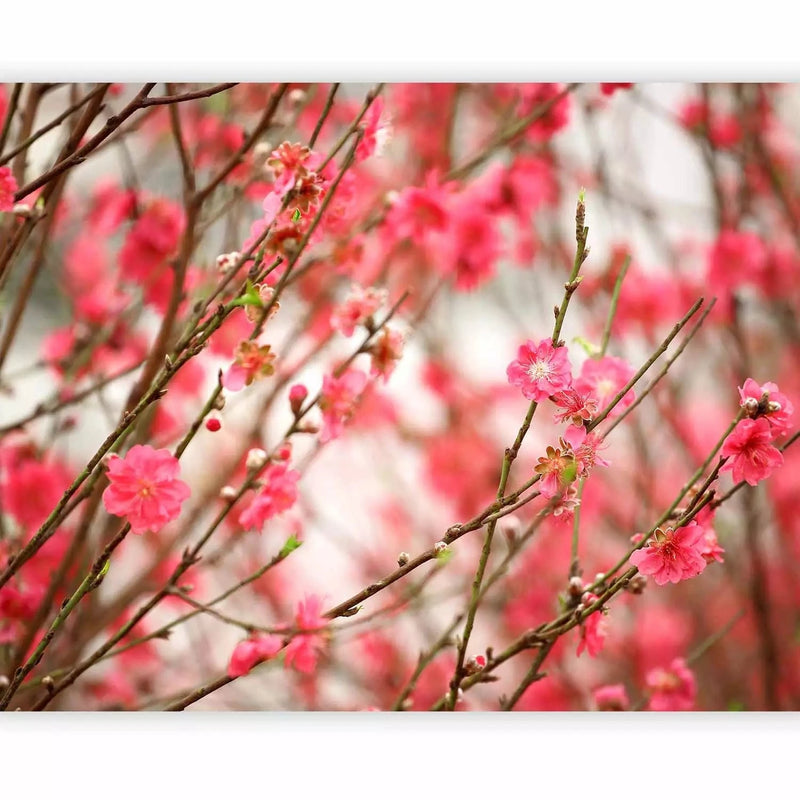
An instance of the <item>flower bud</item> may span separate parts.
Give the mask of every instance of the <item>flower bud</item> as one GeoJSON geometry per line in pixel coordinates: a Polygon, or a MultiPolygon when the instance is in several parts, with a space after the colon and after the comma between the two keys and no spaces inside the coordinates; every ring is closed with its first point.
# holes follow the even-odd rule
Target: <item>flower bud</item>
{"type": "Polygon", "coordinates": [[[643,593],[648,581],[645,575],[637,574],[630,579],[626,587],[627,591],[635,595],[639,595],[643,593]]]}
{"type": "Polygon", "coordinates": [[[225,274],[231,271],[241,257],[241,253],[237,251],[235,251],[228,253],[219,255],[216,260],[216,265],[219,272],[225,274]]]}
{"type": "Polygon", "coordinates": [[[220,497],[225,500],[233,500],[237,495],[237,490],[233,487],[229,485],[225,485],[220,491],[220,497]]]}
{"type": "Polygon", "coordinates": [[[497,523],[510,545],[514,543],[521,530],[521,520],[516,516],[511,514],[501,518],[497,523]]]}
{"type": "Polygon", "coordinates": [[[770,401],[767,406],[768,412],[770,413],[774,413],[781,412],[782,408],[781,404],[776,401],[770,401]]]}
{"type": "Polygon", "coordinates": [[[213,416],[208,417],[205,423],[205,428],[211,432],[218,432],[221,428],[221,423],[220,419],[215,415],[211,415],[213,416]]]}
{"type": "Polygon", "coordinates": [[[290,388],[289,396],[290,408],[295,416],[299,415],[303,404],[308,395],[308,390],[306,386],[302,384],[295,384],[290,388]]]}
{"type": "Polygon", "coordinates": [[[741,406],[747,413],[752,415],[756,413],[758,409],[759,401],[755,398],[751,397],[747,397],[741,404],[741,406]]]}
{"type": "Polygon", "coordinates": [[[410,555],[406,552],[402,552],[398,555],[397,562],[400,567],[406,566],[410,559],[410,555]]]}
{"type": "Polygon", "coordinates": [[[445,551],[447,548],[447,544],[443,541],[437,541],[433,546],[434,552],[438,555],[445,551]]]}
{"type": "Polygon", "coordinates": [[[568,591],[571,596],[575,598],[581,597],[584,592],[584,587],[583,580],[578,576],[574,576],[570,578],[568,586],[568,591]]]}
{"type": "Polygon", "coordinates": [[[253,155],[255,159],[261,161],[269,157],[274,148],[274,146],[268,141],[261,141],[256,144],[253,149],[253,155]]]}
{"type": "Polygon", "coordinates": [[[268,455],[263,449],[257,448],[253,448],[248,451],[246,462],[246,466],[248,470],[257,470],[264,466],[268,459],[268,455]]]}
{"type": "Polygon", "coordinates": [[[465,664],[465,671],[467,675],[472,675],[484,669],[486,665],[486,657],[482,655],[477,655],[471,657],[465,664]]]}

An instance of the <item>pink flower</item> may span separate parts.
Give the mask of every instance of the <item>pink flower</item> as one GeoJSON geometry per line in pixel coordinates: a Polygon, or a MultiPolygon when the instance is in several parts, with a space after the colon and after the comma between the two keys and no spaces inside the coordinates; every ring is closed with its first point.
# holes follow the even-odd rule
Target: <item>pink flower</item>
{"type": "Polygon", "coordinates": [[[704,531],[701,554],[708,563],[717,562],[724,563],[724,557],[725,551],[719,544],[713,525],[713,520],[714,512],[709,506],[705,506],[695,517],[695,521],[704,531]]]}
{"type": "Polygon", "coordinates": [[[392,128],[390,122],[383,113],[384,109],[384,103],[382,98],[378,97],[372,103],[364,116],[360,127],[363,132],[362,138],[356,149],[356,157],[359,161],[364,160],[373,155],[379,156],[382,152],[392,133],[392,128]]]}
{"type": "Polygon", "coordinates": [[[110,514],[127,518],[133,533],[156,532],[179,516],[182,503],[192,494],[189,486],[178,478],[179,461],[166,449],[157,450],[147,445],[134,445],[123,458],[115,455],[109,460],[107,474],[110,484],[103,493],[104,506],[110,514]]]}
{"type": "Polygon", "coordinates": [[[0,491],[3,502],[3,511],[10,514],[24,530],[34,530],[41,525],[55,506],[70,482],[69,472],[61,465],[56,463],[45,463],[30,459],[20,460],[15,459],[5,471],[5,479],[0,479],[0,491]]]}
{"type": "Polygon", "coordinates": [[[223,386],[230,391],[235,392],[263,377],[273,375],[275,367],[273,363],[276,357],[269,344],[261,346],[250,340],[244,340],[238,344],[234,353],[235,359],[233,364],[226,370],[222,380],[223,386]]]}
{"type": "Polygon", "coordinates": [[[627,711],[629,708],[629,701],[626,690],[623,684],[617,684],[598,687],[593,693],[593,698],[596,706],[599,711],[627,711]]]}
{"type": "Polygon", "coordinates": [[[748,378],[739,390],[740,398],[742,407],[755,407],[751,417],[762,417],[768,421],[774,437],[787,433],[790,428],[790,419],[794,410],[792,404],[786,395],[780,392],[778,386],[772,382],[768,382],[760,386],[754,379],[748,378]],[[763,395],[767,395],[766,400],[762,403],[763,395]]]}
{"type": "Polygon", "coordinates": [[[541,478],[539,485],[539,491],[544,498],[553,498],[569,485],[576,475],[575,459],[568,449],[564,450],[547,446],[546,455],[538,459],[538,463],[534,470],[541,478]],[[572,468],[571,477],[568,471],[572,468]]]}
{"type": "Polygon", "coordinates": [[[569,420],[573,426],[583,426],[584,422],[589,421],[598,411],[598,402],[588,393],[580,393],[573,386],[554,395],[552,400],[560,410],[554,416],[555,422],[563,422],[569,420]]]}
{"type": "Polygon", "coordinates": [[[530,339],[519,348],[517,359],[507,367],[507,376],[510,384],[521,388],[523,394],[527,399],[540,402],[555,394],[568,388],[572,381],[567,347],[554,348],[550,339],[546,339],[536,344],[530,339]]]}
{"type": "Polygon", "coordinates": [[[240,677],[249,673],[256,664],[274,657],[283,647],[282,639],[275,635],[265,635],[261,636],[255,636],[239,643],[232,653],[227,672],[228,676],[232,678],[240,677]]]}
{"type": "Polygon", "coordinates": [[[185,214],[181,206],[164,198],[157,198],[146,207],[128,232],[119,254],[119,262],[124,278],[134,284],[150,284],[159,277],[166,266],[168,259],[178,247],[186,224],[185,214]]]}
{"type": "Polygon", "coordinates": [[[646,684],[651,693],[649,703],[649,709],[653,711],[690,711],[694,706],[696,695],[696,681],[685,660],[681,658],[677,658],[672,661],[668,670],[660,668],[652,670],[646,675],[646,684]]]}
{"type": "Polygon", "coordinates": [[[368,379],[366,374],[356,369],[349,369],[345,374],[338,378],[326,375],[323,379],[323,385],[319,405],[323,415],[324,427],[319,440],[324,443],[332,440],[341,435],[345,423],[352,414],[356,401],[366,386],[368,379]]]}
{"type": "Polygon", "coordinates": [[[721,456],[731,459],[719,471],[732,471],[733,480],[738,483],[743,480],[752,486],[769,477],[775,469],[783,464],[783,454],[771,444],[773,438],[770,423],[764,417],[756,419],[742,419],[724,442],[720,452],[721,456]]]}
{"type": "Polygon", "coordinates": [[[708,286],[715,291],[726,291],[733,290],[744,284],[758,284],[766,270],[768,254],[766,246],[759,236],[751,232],[730,230],[726,230],[721,233],[709,252],[708,263],[708,286]]]}
{"type": "Polygon", "coordinates": [[[14,204],[14,196],[18,188],[16,181],[10,168],[6,166],[0,168],[0,212],[12,211],[14,204]]]}
{"type": "MultiPolygon", "coordinates": [[[[317,631],[313,633],[300,633],[294,636],[286,647],[284,664],[288,668],[293,668],[302,673],[311,674],[316,667],[319,648],[325,640],[317,631]]],[[[295,626],[301,631],[316,631],[326,626],[328,621],[322,614],[322,598],[316,595],[309,595],[299,603],[295,619],[295,626]]]]}
{"type": "Polygon", "coordinates": [[[368,351],[372,357],[370,374],[374,377],[382,376],[384,382],[388,381],[397,363],[402,356],[404,347],[404,336],[400,331],[386,326],[381,332],[368,351]]]}
{"type": "Polygon", "coordinates": [[[703,556],[705,545],[705,530],[693,521],[687,525],[674,530],[670,528],[662,529],[657,527],[653,538],[647,546],[634,552],[630,558],[631,563],[638,567],[642,574],[652,576],[657,584],[676,583],[700,574],[708,564],[703,556]]]}
{"type": "MultiPolygon", "coordinates": [[[[600,409],[605,408],[634,375],[635,369],[621,358],[607,356],[599,359],[588,359],[584,362],[580,376],[575,380],[574,389],[581,394],[586,394],[595,399],[600,409]]],[[[633,390],[629,390],[615,407],[609,415],[610,419],[618,415],[635,401],[635,394],[633,390]]]]}
{"type": "Polygon", "coordinates": [[[432,232],[445,230],[449,222],[448,202],[449,198],[447,187],[439,185],[434,174],[429,172],[424,187],[406,187],[402,189],[392,204],[386,219],[386,226],[396,240],[409,239],[417,245],[422,245],[432,232]]]}
{"type": "Polygon", "coordinates": [[[450,224],[439,245],[436,262],[441,265],[443,272],[453,274],[455,278],[455,285],[458,290],[471,291],[493,276],[496,263],[501,254],[503,243],[497,219],[486,211],[479,203],[475,197],[462,193],[450,207],[450,224]]]}
{"type": "MultiPolygon", "coordinates": [[[[598,610],[587,617],[580,623],[580,637],[576,655],[580,656],[585,649],[591,657],[595,657],[601,652],[605,639],[606,621],[602,611],[598,610]]],[[[588,606],[598,600],[598,596],[587,591],[582,598],[582,604],[588,606]]]]}
{"type": "Polygon", "coordinates": [[[379,290],[372,287],[365,289],[358,285],[353,285],[348,296],[345,301],[334,309],[331,319],[331,327],[346,337],[352,336],[356,326],[365,322],[378,310],[385,301],[387,296],[386,290],[379,290]]]}
{"type": "MultiPolygon", "coordinates": [[[[553,135],[568,125],[570,114],[570,94],[565,94],[551,106],[545,114],[532,122],[526,131],[525,136],[531,141],[537,143],[549,140],[553,135]]],[[[556,83],[522,84],[520,88],[521,102],[516,116],[524,117],[553,100],[561,94],[564,87],[556,83]]]]}
{"type": "Polygon", "coordinates": [[[570,427],[565,434],[565,440],[570,441],[570,432],[576,432],[580,435],[580,444],[574,439],[572,444],[578,475],[583,476],[588,476],[595,465],[603,466],[609,466],[609,462],[599,455],[599,451],[605,447],[603,439],[592,433],[586,434],[584,428],[576,428],[570,427]]]}
{"type": "Polygon", "coordinates": [[[295,504],[298,494],[297,483],[300,478],[300,472],[290,469],[285,462],[271,464],[265,471],[263,475],[264,486],[252,501],[249,507],[243,511],[239,518],[239,522],[244,528],[261,530],[267,520],[289,509],[295,504]]]}
{"type": "Polygon", "coordinates": [[[275,190],[282,196],[294,186],[296,178],[303,177],[307,174],[307,165],[311,152],[309,148],[299,143],[291,143],[285,141],[273,152],[265,164],[272,169],[276,178],[275,185],[275,190]]]}

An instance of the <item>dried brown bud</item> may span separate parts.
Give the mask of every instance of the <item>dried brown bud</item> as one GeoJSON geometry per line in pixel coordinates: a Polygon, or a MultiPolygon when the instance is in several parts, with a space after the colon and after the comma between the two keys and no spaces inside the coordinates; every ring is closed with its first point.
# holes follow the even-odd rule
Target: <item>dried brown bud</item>
{"type": "Polygon", "coordinates": [[[632,594],[637,595],[641,595],[646,587],[647,583],[647,579],[645,575],[637,574],[630,579],[625,589],[632,594]]]}

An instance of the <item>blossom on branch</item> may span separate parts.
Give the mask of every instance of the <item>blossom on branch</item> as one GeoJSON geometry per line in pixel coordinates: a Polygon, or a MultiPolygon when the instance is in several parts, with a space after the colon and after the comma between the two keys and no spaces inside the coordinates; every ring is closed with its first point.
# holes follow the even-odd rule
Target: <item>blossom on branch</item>
{"type": "Polygon", "coordinates": [[[180,467],[178,460],[166,449],[157,450],[148,445],[135,445],[122,457],[114,454],[108,462],[107,476],[110,484],[103,493],[103,502],[107,511],[115,516],[126,517],[133,533],[156,532],[179,516],[182,504],[192,494],[189,486],[178,478],[180,467]]]}

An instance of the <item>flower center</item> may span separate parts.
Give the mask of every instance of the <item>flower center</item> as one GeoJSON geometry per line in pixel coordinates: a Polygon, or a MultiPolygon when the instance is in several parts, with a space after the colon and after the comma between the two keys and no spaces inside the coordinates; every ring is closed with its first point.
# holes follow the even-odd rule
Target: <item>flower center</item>
{"type": "Polygon", "coordinates": [[[529,365],[528,374],[532,379],[536,380],[549,377],[552,372],[552,367],[549,362],[538,360],[529,365]]]}

